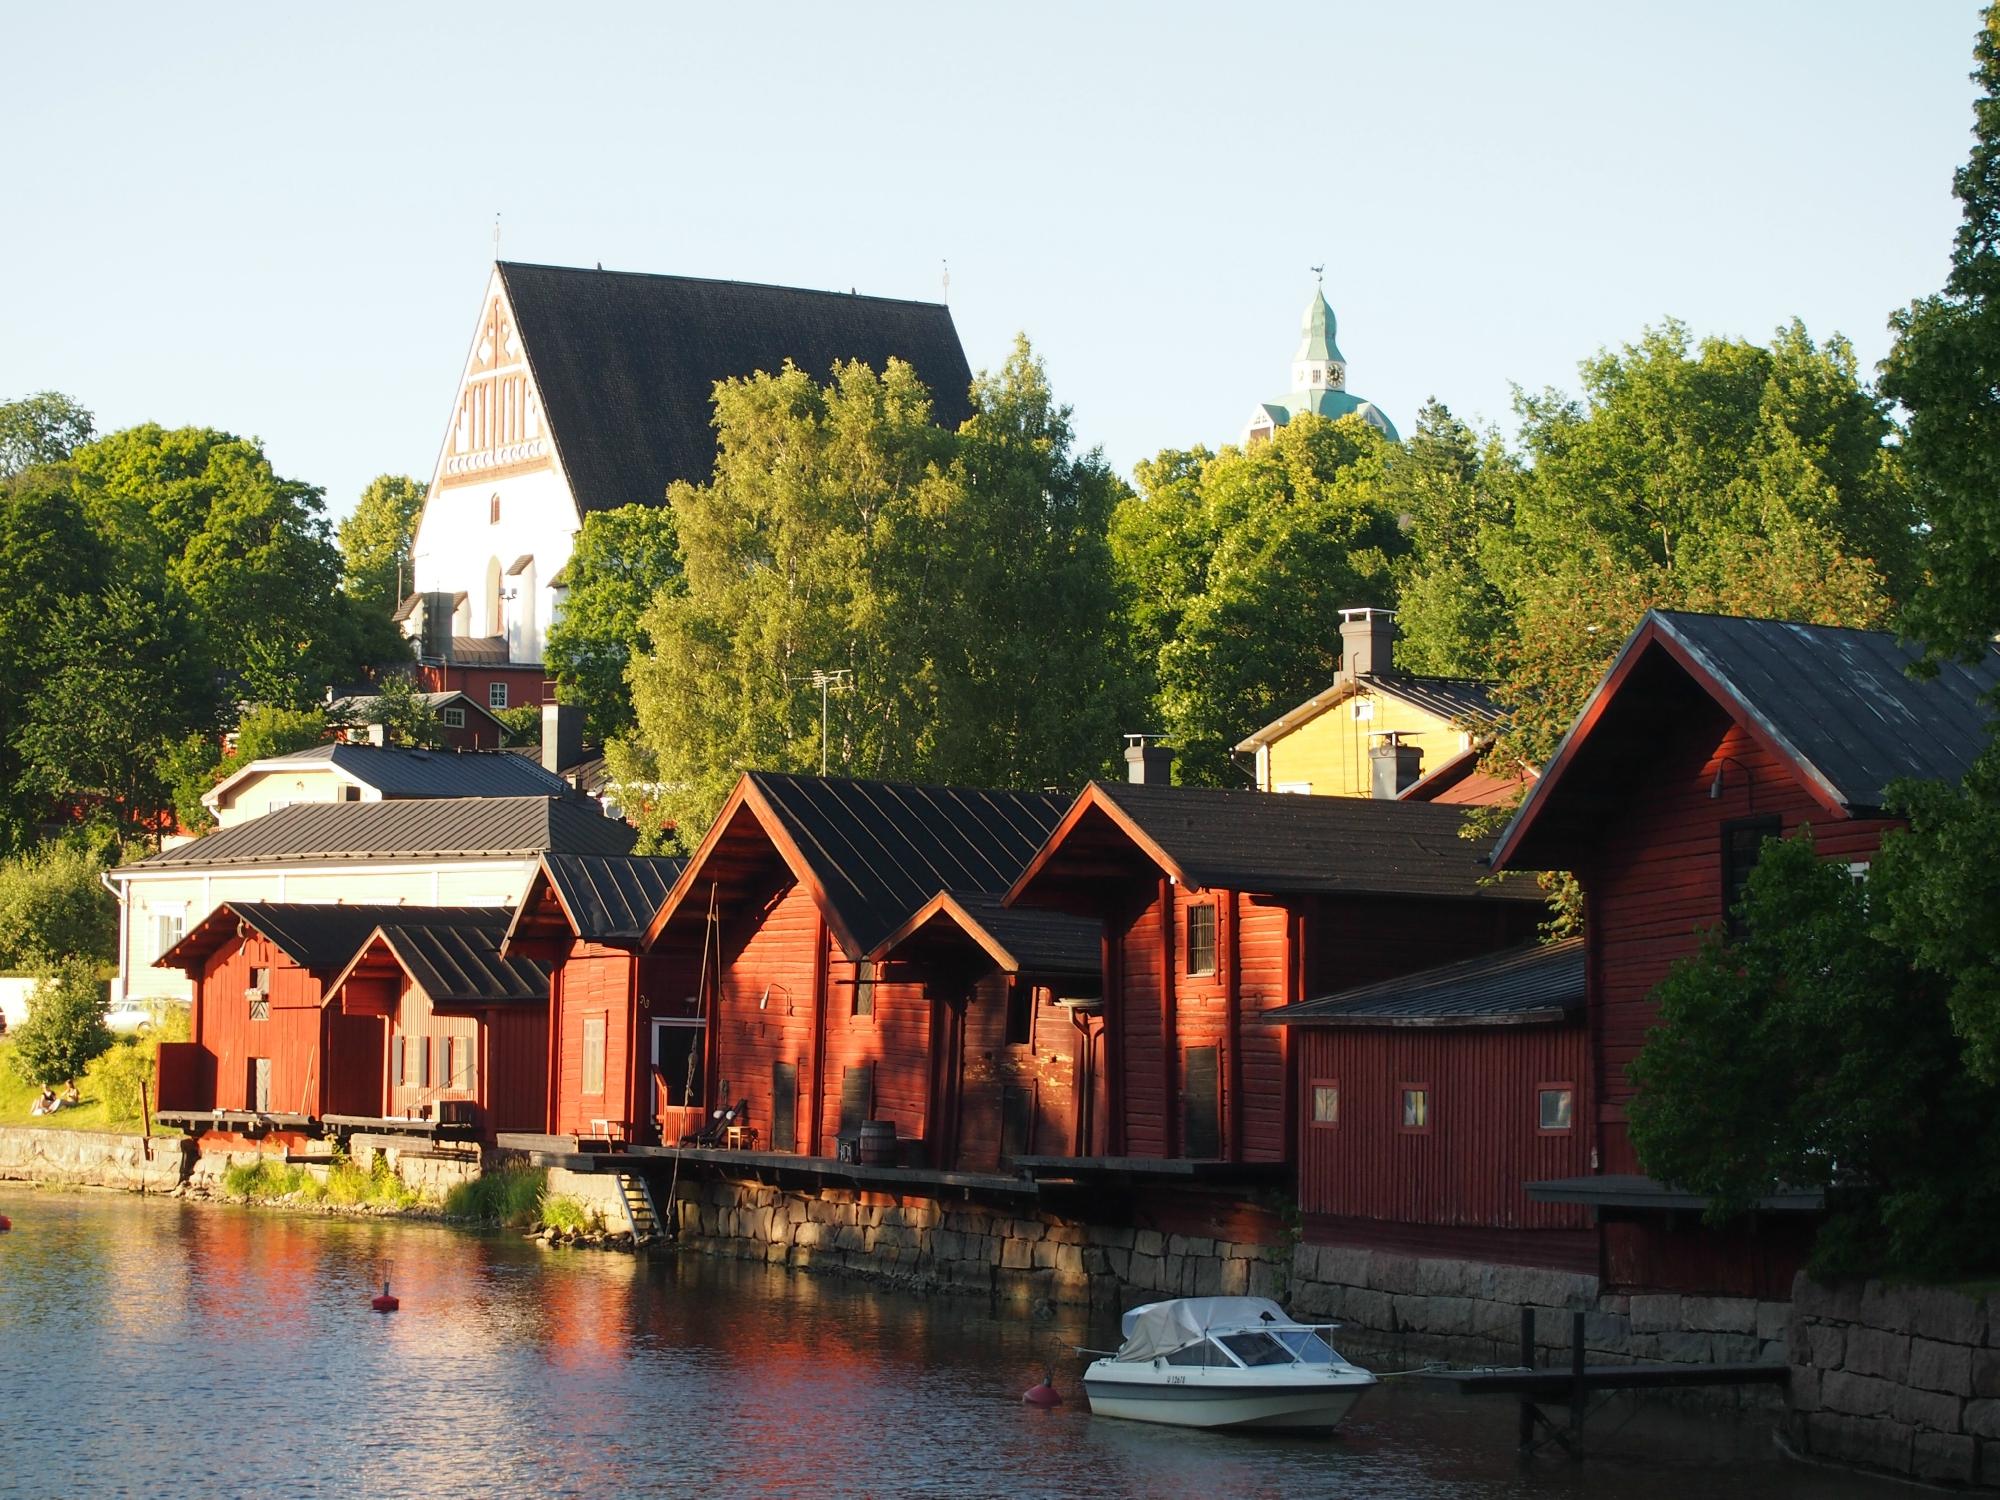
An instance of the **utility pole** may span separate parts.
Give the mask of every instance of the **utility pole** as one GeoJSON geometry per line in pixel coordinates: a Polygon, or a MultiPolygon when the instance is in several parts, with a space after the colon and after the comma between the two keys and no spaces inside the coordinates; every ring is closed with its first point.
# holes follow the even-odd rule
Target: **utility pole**
{"type": "Polygon", "coordinates": [[[786,675],[787,685],[797,682],[805,682],[819,689],[821,697],[821,756],[820,773],[823,778],[828,771],[828,737],[829,693],[835,690],[845,691],[852,688],[854,674],[852,668],[816,669],[811,673],[798,676],[786,675]]]}

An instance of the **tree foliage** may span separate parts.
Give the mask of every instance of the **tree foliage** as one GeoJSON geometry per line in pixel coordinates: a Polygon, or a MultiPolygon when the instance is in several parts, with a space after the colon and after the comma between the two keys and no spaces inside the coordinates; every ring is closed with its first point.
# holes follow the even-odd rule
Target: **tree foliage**
{"type": "Polygon", "coordinates": [[[720,453],[712,483],[669,492],[686,588],[659,592],[640,622],[650,646],[628,669],[637,724],[611,755],[621,784],[652,788],[661,817],[682,828],[701,828],[743,768],[818,769],[822,747],[818,671],[851,671],[849,685],[826,696],[828,769],[854,775],[1026,786],[1076,779],[1107,759],[1115,716],[1107,658],[1115,610],[1102,529],[1116,486],[1098,455],[1074,455],[1066,410],[1054,403],[1041,367],[1023,341],[1001,371],[974,386],[975,416],[956,434],[933,424],[930,396],[908,365],[893,360],[879,373],[857,363],[838,367],[824,386],[797,369],[722,383],[715,394],[720,453]]]}
{"type": "Polygon", "coordinates": [[[80,445],[89,440],[95,427],[92,413],[61,392],[45,391],[0,404],[0,480],[34,467],[62,463],[80,445]]]}
{"type": "Polygon", "coordinates": [[[444,748],[446,736],[442,717],[412,680],[402,675],[388,675],[379,682],[372,700],[366,708],[362,723],[382,725],[386,744],[410,748],[439,749],[444,748]]]}
{"type": "Polygon", "coordinates": [[[104,982],[97,977],[97,964],[90,959],[75,957],[59,960],[28,995],[29,1020],[10,1033],[12,1064],[26,1083],[51,1085],[79,1078],[93,1060],[110,1048],[114,1039],[106,1023],[109,997],[104,982]]]}
{"type": "Polygon", "coordinates": [[[170,792],[177,822],[183,832],[200,833],[214,826],[215,819],[201,800],[206,793],[237,770],[256,761],[311,748],[327,739],[331,726],[326,713],[319,709],[294,709],[279,705],[253,705],[240,714],[232,745],[225,753],[212,735],[195,733],[171,745],[160,757],[156,770],[170,792]]]}
{"type": "Polygon", "coordinates": [[[644,640],[641,619],[661,594],[683,590],[673,509],[662,505],[631,505],[587,514],[566,567],[567,583],[562,610],[548,631],[545,668],[556,678],[561,701],[584,709],[586,739],[601,745],[631,727],[634,712],[625,673],[644,640]]]}
{"type": "Polygon", "coordinates": [[[354,608],[361,652],[369,661],[388,661],[408,654],[407,644],[391,617],[414,580],[411,553],[416,529],[426,498],[426,485],[411,476],[382,474],[366,485],[352,512],[338,525],[337,538],[341,561],[341,589],[354,608]]]}
{"type": "Polygon", "coordinates": [[[82,957],[99,964],[115,959],[117,917],[115,901],[99,880],[108,850],[91,848],[81,840],[63,840],[47,843],[0,862],[0,970],[45,970],[65,957],[82,957]]]}

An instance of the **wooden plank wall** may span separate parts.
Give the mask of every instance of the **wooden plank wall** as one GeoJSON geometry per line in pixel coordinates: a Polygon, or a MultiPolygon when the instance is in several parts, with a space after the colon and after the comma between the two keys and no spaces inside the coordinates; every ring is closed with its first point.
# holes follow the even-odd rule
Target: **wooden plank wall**
{"type": "MultiPolygon", "coordinates": [[[[840,1123],[841,1103],[840,1081],[848,1068],[873,1065],[872,1105],[868,1118],[893,1121],[901,1138],[920,1138],[926,1136],[931,1003],[926,986],[903,966],[882,966],[899,977],[874,981],[872,1015],[852,1014],[858,965],[843,955],[829,933],[826,939],[826,1026],[823,1049],[826,1086],[816,1091],[821,1117],[821,1155],[832,1155],[840,1123]]],[[[800,1085],[803,1096],[813,1086],[802,1072],[800,1085]]],[[[765,1064],[762,1082],[769,1089],[769,1064],[765,1064]]]]}
{"type": "Polygon", "coordinates": [[[320,982],[313,974],[291,962],[266,939],[254,933],[220,947],[202,974],[197,1040],[215,1059],[214,1109],[247,1109],[249,1060],[258,1056],[271,1059],[271,1107],[273,1112],[320,1114],[324,1078],[323,1037],[320,982]],[[271,969],[271,999],[268,1020],[251,1021],[245,994],[253,967],[271,969]]]}
{"type": "Polygon", "coordinates": [[[406,978],[402,981],[389,1032],[388,1087],[389,1114],[396,1117],[417,1116],[423,1107],[442,1099],[478,1100],[483,1073],[478,1021],[470,1016],[435,1013],[426,996],[406,978]],[[457,1077],[449,1076],[448,1050],[444,1043],[455,1036],[461,1043],[462,1070],[457,1077]],[[403,1083],[395,1083],[394,1050],[408,1040],[420,1044],[407,1050],[403,1083]],[[429,1085],[423,1084],[420,1058],[424,1042],[430,1045],[431,1068],[429,1085]]]}
{"type": "Polygon", "coordinates": [[[523,1004],[492,1008],[479,1016],[480,1049],[479,1100],[483,1130],[488,1136],[497,1131],[547,1132],[547,1096],[549,1011],[546,1006],[523,1004]]]}
{"type": "MultiPolygon", "coordinates": [[[[811,1102],[820,1093],[811,1069],[816,935],[819,931],[818,913],[808,891],[794,884],[765,912],[745,911],[726,925],[716,1001],[712,1097],[719,1103],[749,1099],[749,1122],[767,1137],[771,1119],[772,1063],[781,1061],[798,1065],[797,1146],[802,1153],[810,1149],[811,1102]]],[[[831,1096],[837,1112],[838,1072],[831,1096]]]]}
{"type": "Polygon", "coordinates": [[[557,1036],[556,1133],[573,1134],[589,1131],[593,1120],[628,1119],[632,1064],[644,1065],[645,1053],[636,1058],[631,1055],[633,967],[637,961],[629,952],[576,941],[561,966],[559,979],[554,985],[557,1036]],[[583,1022],[590,1016],[605,1020],[603,1091],[589,1096],[583,1094],[583,1022]]]}
{"type": "Polygon", "coordinates": [[[1079,1036],[1066,1011],[1048,1003],[1048,989],[1036,985],[1029,1042],[1010,1044],[1006,1038],[1009,978],[994,972],[979,981],[967,1006],[958,1138],[961,1146],[953,1165],[965,1170],[994,1171],[1001,1166],[1002,1103],[1004,1091],[1013,1087],[1025,1091],[1031,1103],[1029,1138],[1026,1149],[1029,1154],[1064,1155],[1073,1151],[1076,1061],[1079,1036]]]}

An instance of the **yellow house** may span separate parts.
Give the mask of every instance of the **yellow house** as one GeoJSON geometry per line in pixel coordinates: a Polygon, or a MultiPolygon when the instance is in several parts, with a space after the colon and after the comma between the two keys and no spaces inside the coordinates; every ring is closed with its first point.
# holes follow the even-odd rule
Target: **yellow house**
{"type": "Polygon", "coordinates": [[[1486,685],[1475,681],[1399,674],[1393,668],[1394,612],[1360,607],[1342,611],[1342,666],[1333,685],[1257,731],[1234,747],[1240,753],[1254,753],[1257,789],[1283,793],[1390,798],[1473,749],[1479,736],[1468,726],[1499,716],[1486,685]]]}

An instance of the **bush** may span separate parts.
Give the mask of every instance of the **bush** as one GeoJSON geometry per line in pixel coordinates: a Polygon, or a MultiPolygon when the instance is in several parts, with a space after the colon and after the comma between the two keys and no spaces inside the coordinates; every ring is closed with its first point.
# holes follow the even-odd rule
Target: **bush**
{"type": "Polygon", "coordinates": [[[540,1220],[544,1227],[566,1232],[584,1232],[601,1227],[601,1216],[577,1198],[567,1195],[551,1195],[544,1192],[540,1200],[539,1211],[540,1220]]]}
{"type": "Polygon", "coordinates": [[[110,1048],[114,1039],[106,1024],[108,997],[106,986],[97,978],[97,964],[86,957],[64,958],[39,982],[29,996],[29,1019],[12,1034],[11,1058],[15,1069],[26,1082],[48,1084],[71,1081],[83,1075],[91,1062],[110,1048]]]}
{"type": "Polygon", "coordinates": [[[116,902],[98,879],[107,862],[102,852],[78,840],[46,844],[0,863],[0,969],[47,970],[65,958],[82,957],[98,963],[114,962],[117,928],[116,902]]]}
{"type": "Polygon", "coordinates": [[[450,1190],[444,1201],[444,1212],[451,1217],[496,1224],[506,1227],[525,1227],[535,1221],[539,1204],[545,1190],[546,1174],[542,1169],[512,1167],[457,1185],[450,1190]]]}
{"type": "Polygon", "coordinates": [[[264,1158],[252,1164],[240,1164],[226,1169],[223,1179],[224,1192],[229,1196],[259,1202],[273,1201],[295,1195],[310,1178],[302,1168],[285,1164],[272,1158],[264,1158]]]}
{"type": "Polygon", "coordinates": [[[156,1048],[151,1041],[128,1036],[118,1039],[91,1071],[91,1076],[104,1103],[108,1121],[138,1121],[155,1071],[156,1048]]]}

